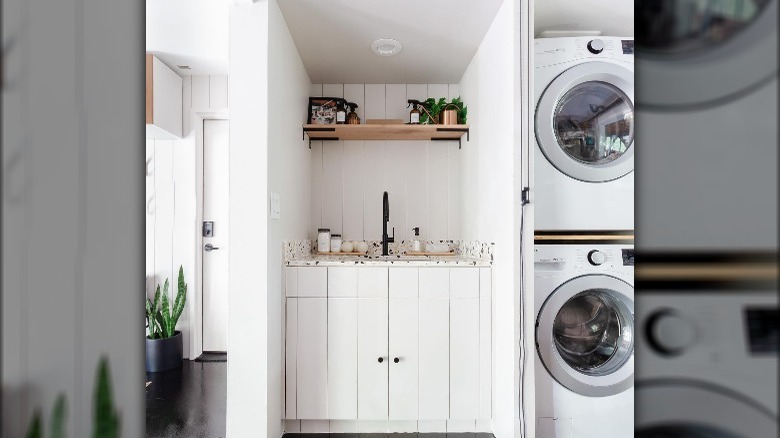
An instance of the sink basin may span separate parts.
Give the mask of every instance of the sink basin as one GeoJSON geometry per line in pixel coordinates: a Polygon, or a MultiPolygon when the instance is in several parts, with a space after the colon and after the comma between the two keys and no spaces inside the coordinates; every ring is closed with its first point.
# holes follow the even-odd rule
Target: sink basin
{"type": "Polygon", "coordinates": [[[384,256],[378,255],[380,256],[372,256],[370,260],[389,261],[425,261],[431,259],[427,256],[423,256],[417,255],[412,256],[404,255],[390,255],[384,256]]]}

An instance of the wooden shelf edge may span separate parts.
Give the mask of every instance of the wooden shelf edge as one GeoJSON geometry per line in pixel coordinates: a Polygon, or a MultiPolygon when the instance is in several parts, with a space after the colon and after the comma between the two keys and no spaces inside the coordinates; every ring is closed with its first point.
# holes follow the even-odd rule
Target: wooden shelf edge
{"type": "Polygon", "coordinates": [[[465,133],[468,141],[470,125],[466,124],[460,125],[439,125],[384,124],[336,125],[327,125],[305,124],[302,127],[304,135],[309,134],[310,140],[323,140],[327,139],[340,140],[455,140],[459,141],[465,133]]]}

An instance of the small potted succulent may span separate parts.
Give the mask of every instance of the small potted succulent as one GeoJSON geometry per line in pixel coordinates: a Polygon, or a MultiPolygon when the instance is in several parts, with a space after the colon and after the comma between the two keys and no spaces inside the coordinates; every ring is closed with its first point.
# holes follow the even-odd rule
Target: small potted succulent
{"type": "Polygon", "coordinates": [[[432,124],[436,123],[443,124],[467,124],[467,106],[463,104],[460,95],[449,102],[443,97],[438,99],[433,98],[429,98],[422,103],[425,109],[420,116],[420,124],[432,124]]]}
{"type": "Polygon", "coordinates": [[[184,282],[183,267],[180,266],[178,277],[178,290],[172,309],[169,294],[169,282],[167,278],[164,283],[162,293],[159,285],[157,286],[153,301],[146,297],[146,314],[148,333],[145,340],[146,348],[146,372],[153,372],[167,371],[181,366],[183,357],[183,344],[181,332],[174,329],[183,311],[186,301],[187,284],[184,282]]]}

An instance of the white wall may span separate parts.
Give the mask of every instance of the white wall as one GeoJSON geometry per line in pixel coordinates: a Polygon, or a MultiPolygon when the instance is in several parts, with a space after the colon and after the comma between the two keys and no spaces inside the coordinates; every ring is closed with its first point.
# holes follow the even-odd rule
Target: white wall
{"type": "Polygon", "coordinates": [[[228,340],[226,434],[232,438],[258,435],[264,436],[269,427],[268,386],[268,304],[266,279],[268,275],[268,221],[266,205],[268,194],[268,110],[267,106],[268,86],[268,0],[232,6],[230,10],[230,77],[229,98],[232,111],[230,122],[230,252],[228,340]]]}
{"type": "Polygon", "coordinates": [[[196,160],[197,148],[194,119],[197,112],[223,112],[227,110],[228,76],[193,75],[183,77],[183,97],[182,101],[183,135],[181,139],[172,140],[162,139],[146,139],[146,278],[146,295],[152,298],[157,284],[162,285],[167,277],[171,285],[170,294],[175,297],[179,266],[183,266],[185,281],[188,285],[187,303],[177,326],[182,331],[185,358],[195,359],[200,349],[200,337],[193,331],[197,307],[194,302],[201,299],[197,293],[198,280],[196,257],[199,250],[197,243],[197,234],[200,230],[196,216],[196,189],[198,168],[196,160]]]}
{"type": "MultiPolygon", "coordinates": [[[[282,258],[282,241],[305,239],[310,228],[310,208],[311,152],[301,136],[301,125],[305,123],[310,81],[286,24],[275,0],[268,1],[268,28],[269,40],[273,42],[268,48],[268,101],[260,101],[268,105],[268,190],[279,194],[281,207],[280,219],[268,219],[267,258],[267,307],[268,311],[267,390],[268,437],[281,437],[283,432],[284,400],[284,292],[282,258]]],[[[255,202],[269,206],[269,198],[258,197],[255,202]]]]}
{"type": "Polygon", "coordinates": [[[520,175],[519,162],[520,149],[514,124],[522,116],[517,111],[519,75],[518,60],[519,40],[519,7],[510,0],[505,0],[459,84],[463,100],[468,103],[471,129],[471,141],[464,144],[461,159],[461,226],[463,239],[495,242],[495,258],[493,275],[495,364],[494,377],[494,433],[499,438],[515,438],[518,428],[518,342],[515,332],[519,322],[519,285],[517,273],[519,268],[519,194],[517,190],[520,175]]]}
{"type": "MultiPolygon", "coordinates": [[[[342,233],[344,240],[380,240],[382,230],[382,192],[388,191],[390,206],[390,219],[388,227],[395,227],[396,240],[411,239],[411,227],[420,227],[421,238],[433,240],[460,238],[460,152],[457,141],[312,141],[311,160],[311,227],[308,235],[314,239],[318,227],[329,227],[332,233],[342,233]]],[[[459,96],[458,84],[312,84],[309,96],[342,97],[358,105],[357,112],[364,124],[367,119],[408,119],[407,99],[425,100],[429,97],[450,99],[459,96]]]]}

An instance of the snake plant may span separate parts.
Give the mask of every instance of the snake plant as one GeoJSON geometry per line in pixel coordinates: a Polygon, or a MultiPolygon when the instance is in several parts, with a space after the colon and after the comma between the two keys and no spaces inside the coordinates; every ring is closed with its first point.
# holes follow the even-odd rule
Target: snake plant
{"type": "Polygon", "coordinates": [[[158,284],[153,301],[148,298],[146,300],[146,310],[148,329],[148,337],[151,339],[162,339],[174,336],[176,325],[183,311],[186,301],[187,284],[184,282],[183,267],[180,266],[178,277],[178,288],[176,298],[171,309],[169,294],[169,282],[167,278],[164,283],[162,293],[158,284]]]}

